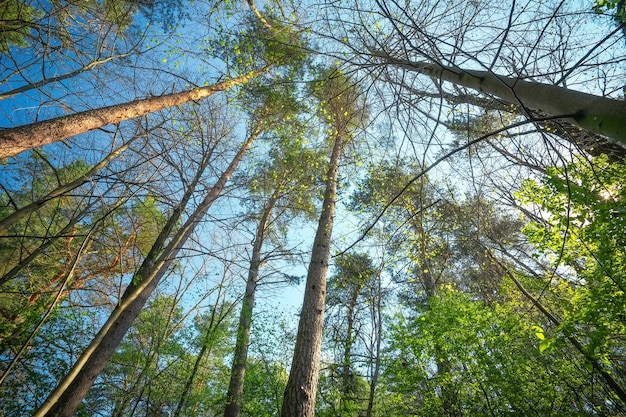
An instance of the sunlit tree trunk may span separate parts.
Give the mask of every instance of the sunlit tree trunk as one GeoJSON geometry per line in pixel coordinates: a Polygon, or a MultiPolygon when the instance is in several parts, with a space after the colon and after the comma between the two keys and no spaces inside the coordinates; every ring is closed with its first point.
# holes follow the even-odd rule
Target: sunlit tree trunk
{"type": "Polygon", "coordinates": [[[324,196],[323,205],[314,241],[307,277],[303,304],[300,317],[297,338],[289,377],[286,389],[281,413],[281,417],[313,417],[319,376],[321,347],[326,293],[326,278],[330,254],[330,246],[335,210],[339,166],[344,146],[344,133],[336,134],[326,181],[326,188],[324,196]]]}
{"type": "Polygon", "coordinates": [[[501,76],[489,71],[479,71],[446,66],[439,64],[395,58],[384,52],[375,52],[374,56],[380,65],[389,65],[409,71],[418,72],[428,76],[495,96],[511,104],[538,111],[547,115],[563,120],[590,131],[610,138],[626,146],[626,102],[593,95],[557,86],[527,81],[517,78],[501,76]]]}
{"type": "Polygon", "coordinates": [[[250,73],[205,87],[195,88],[186,91],[141,99],[73,114],[14,128],[0,130],[0,159],[10,157],[24,151],[55,142],[111,124],[128,120],[166,108],[206,98],[216,93],[245,83],[266,71],[270,67],[266,67],[250,72],[250,73]]]}

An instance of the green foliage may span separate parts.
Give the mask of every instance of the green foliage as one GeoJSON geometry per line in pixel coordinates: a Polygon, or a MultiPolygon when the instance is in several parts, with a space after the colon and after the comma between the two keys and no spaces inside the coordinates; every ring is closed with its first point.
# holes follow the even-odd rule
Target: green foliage
{"type": "Polygon", "coordinates": [[[350,392],[346,395],[345,388],[342,383],[342,378],[340,366],[332,365],[320,373],[320,377],[318,391],[318,399],[316,405],[316,411],[315,415],[319,417],[358,417],[364,415],[364,411],[367,407],[367,402],[369,391],[369,385],[366,379],[356,373],[350,375],[350,392]]]}
{"type": "Polygon", "coordinates": [[[165,223],[166,219],[162,211],[157,206],[155,198],[151,196],[147,196],[144,200],[136,203],[131,209],[131,219],[135,224],[133,229],[136,233],[135,244],[143,256],[147,255],[165,223]]]}
{"type": "Polygon", "coordinates": [[[402,300],[420,304],[426,297],[435,293],[439,285],[451,283],[486,300],[496,299],[502,276],[502,271],[490,256],[489,245],[492,240],[506,245],[511,243],[514,235],[521,228],[521,224],[503,213],[492,203],[480,196],[468,196],[462,200],[443,196],[437,184],[431,182],[427,176],[416,177],[421,170],[420,166],[406,161],[400,161],[394,164],[386,162],[370,166],[366,177],[359,183],[350,200],[349,207],[353,211],[376,215],[384,206],[387,210],[378,223],[378,231],[388,243],[389,251],[395,253],[402,259],[411,261],[410,269],[403,278],[412,283],[413,289],[401,294],[402,300]]]}
{"type": "Polygon", "coordinates": [[[335,264],[336,272],[329,280],[329,286],[332,286],[332,291],[336,292],[337,302],[347,301],[345,296],[354,292],[358,292],[375,277],[378,271],[374,268],[372,259],[366,254],[347,254],[338,258],[335,264]]]}
{"type": "MultiPolygon", "coordinates": [[[[74,41],[83,39],[86,33],[93,33],[93,27],[100,25],[106,25],[120,37],[129,30],[139,10],[145,15],[149,17],[154,14],[156,18],[169,18],[175,14],[171,6],[167,6],[170,0],[150,0],[138,2],[131,0],[100,0],[68,1],[53,0],[48,3],[17,0],[3,0],[0,4],[0,53],[7,53],[10,47],[24,48],[42,42],[48,47],[59,44],[64,48],[75,48],[74,41]]],[[[102,38],[97,41],[102,43],[102,38]]]]}
{"type": "Polygon", "coordinates": [[[249,185],[252,195],[266,198],[275,193],[278,198],[276,204],[281,207],[289,208],[289,213],[283,213],[289,217],[296,215],[303,215],[307,218],[313,218],[315,214],[315,206],[319,198],[320,180],[323,176],[326,162],[323,153],[313,149],[305,147],[294,136],[295,141],[283,141],[269,151],[269,159],[265,162],[258,165],[254,176],[251,180],[249,185]]]}
{"type": "Polygon", "coordinates": [[[322,376],[319,389],[320,402],[317,413],[321,416],[360,416],[366,408],[369,394],[369,384],[361,374],[366,368],[364,354],[370,341],[370,311],[373,307],[376,279],[380,272],[373,266],[373,262],[369,255],[362,253],[350,253],[336,259],[336,273],[329,278],[327,288],[325,331],[326,345],[332,361],[322,376]]]}
{"type": "Polygon", "coordinates": [[[295,29],[292,25],[286,24],[274,19],[269,18],[269,22],[271,29],[258,22],[253,26],[253,32],[255,37],[263,41],[263,60],[267,63],[275,63],[279,65],[289,66],[300,65],[304,62],[308,55],[307,41],[303,38],[303,34],[295,29]]]}
{"type": "Polygon", "coordinates": [[[280,407],[282,403],[282,395],[287,384],[288,376],[287,370],[283,364],[276,362],[272,362],[262,358],[253,357],[248,358],[246,366],[246,370],[241,415],[245,417],[265,417],[278,416],[280,412],[280,407]]]}
{"type": "MultiPolygon", "coordinates": [[[[73,196],[64,196],[45,206],[36,213],[13,224],[6,232],[7,236],[13,236],[19,238],[0,238],[0,278],[4,282],[0,289],[0,352],[19,346],[43,313],[54,296],[53,292],[66,273],[75,253],[77,253],[83,239],[75,236],[76,232],[87,233],[87,228],[77,222],[75,226],[58,238],[57,236],[72,219],[81,220],[86,216],[79,211],[85,207],[85,202],[73,196]],[[43,256],[38,256],[29,262],[27,257],[38,250],[43,256]]],[[[11,193],[7,192],[0,197],[0,217],[4,218],[14,212],[14,206],[21,207],[41,198],[60,185],[81,175],[89,168],[84,162],[79,160],[57,169],[53,168],[42,155],[33,154],[31,159],[26,161],[23,169],[19,171],[20,181],[13,185],[18,189],[11,193]]]]}
{"type": "Polygon", "coordinates": [[[287,212],[281,211],[282,215],[289,217],[296,215],[313,216],[315,205],[319,196],[321,183],[326,167],[324,152],[310,147],[307,138],[307,127],[300,117],[307,109],[297,98],[297,92],[293,84],[287,83],[268,86],[257,86],[248,89],[245,104],[253,118],[258,120],[266,129],[263,135],[271,149],[255,165],[252,177],[246,174],[245,186],[255,198],[250,201],[265,204],[273,196],[275,205],[288,208],[287,212]]]}
{"type": "MultiPolygon", "coordinates": [[[[43,205],[36,211],[11,225],[6,232],[8,237],[0,237],[0,278],[3,282],[0,289],[0,352],[18,348],[52,304],[59,293],[61,303],[75,290],[88,289],[82,302],[90,301],[99,304],[111,302],[109,291],[103,289],[114,279],[138,266],[142,258],[141,253],[149,249],[165,219],[151,196],[128,209],[122,207],[113,211],[97,197],[82,197],[89,184],[52,200],[43,205]],[[30,254],[38,255],[31,259],[30,254]]],[[[15,210],[40,200],[58,187],[74,180],[89,170],[90,166],[84,160],[76,160],[63,167],[55,167],[41,154],[33,153],[18,172],[19,180],[12,184],[16,190],[7,190],[0,198],[0,217],[11,215],[15,210]]]]}
{"type": "Polygon", "coordinates": [[[519,415],[542,414],[583,413],[587,406],[584,395],[593,392],[585,373],[579,371],[580,363],[572,362],[563,346],[554,351],[539,352],[540,340],[536,337],[537,327],[532,327],[523,313],[516,311],[514,304],[485,304],[457,291],[448,288],[438,296],[428,299],[428,310],[422,315],[409,319],[399,316],[393,321],[384,379],[388,392],[386,396],[392,415],[468,415],[485,416],[513,414],[519,415]]]}
{"type": "MultiPolygon", "coordinates": [[[[180,325],[183,315],[182,309],[173,297],[161,296],[152,300],[140,314],[136,322],[124,339],[120,347],[115,353],[101,376],[103,384],[108,385],[110,389],[106,390],[107,402],[113,409],[112,415],[125,415],[134,409],[149,413],[154,412],[154,407],[170,409],[176,405],[185,380],[190,370],[190,363],[193,359],[186,346],[187,341],[192,335],[189,329],[180,325]],[[119,390],[111,389],[118,386],[119,390]]],[[[98,396],[86,399],[88,403],[96,400],[98,396]]],[[[106,404],[99,404],[100,408],[106,404]]]]}
{"type": "Polygon", "coordinates": [[[248,16],[244,24],[234,28],[222,28],[216,38],[208,42],[207,52],[219,56],[233,73],[243,74],[263,66],[271,66],[276,69],[276,73],[290,81],[295,75],[300,73],[308,55],[307,42],[303,33],[291,26],[268,17],[272,29],[266,26],[255,16],[248,16]]]}
{"type": "Polygon", "coordinates": [[[6,53],[11,46],[23,48],[28,46],[28,39],[31,33],[36,20],[44,15],[42,11],[20,0],[4,0],[0,5],[0,53],[6,53]]]}
{"type": "Polygon", "coordinates": [[[347,75],[339,68],[332,66],[327,68],[317,68],[314,74],[315,80],[309,87],[310,93],[319,103],[319,115],[328,127],[328,136],[332,138],[336,135],[352,135],[355,130],[364,126],[368,118],[368,107],[361,90],[356,82],[347,75]]]}
{"type": "Polygon", "coordinates": [[[562,168],[552,167],[547,170],[547,176],[540,181],[526,180],[517,195],[523,205],[536,206],[544,215],[543,220],[529,223],[524,229],[529,241],[535,245],[540,255],[547,259],[555,270],[563,271],[563,277],[549,288],[557,294],[562,293],[563,318],[561,331],[582,340],[591,354],[605,363],[621,348],[626,340],[626,322],[623,317],[626,304],[626,254],[624,250],[626,243],[626,190],[623,185],[626,180],[626,172],[621,164],[609,163],[605,157],[597,157],[590,161],[579,156],[576,161],[562,168]]]}
{"type": "MultiPolygon", "coordinates": [[[[43,327],[24,354],[21,359],[0,387],[0,415],[7,417],[19,417],[32,414],[43,401],[56,384],[65,374],[76,359],[76,355],[88,344],[95,330],[92,326],[96,316],[91,312],[87,312],[81,309],[64,306],[55,309],[43,327]]],[[[12,359],[12,355],[3,351],[0,355],[0,369],[3,373],[8,363],[12,359]]]]}
{"type": "Polygon", "coordinates": [[[595,0],[594,10],[596,14],[604,14],[608,12],[615,10],[614,17],[615,20],[621,23],[626,23],[626,8],[623,0],[595,0]]]}

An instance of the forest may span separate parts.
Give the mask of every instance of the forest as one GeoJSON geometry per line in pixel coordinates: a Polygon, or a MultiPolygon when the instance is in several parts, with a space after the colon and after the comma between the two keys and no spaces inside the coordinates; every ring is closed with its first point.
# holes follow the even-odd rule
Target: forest
{"type": "Polygon", "coordinates": [[[0,0],[0,416],[206,417],[597,416],[626,416],[626,5],[625,0],[245,0],[0,0]]]}

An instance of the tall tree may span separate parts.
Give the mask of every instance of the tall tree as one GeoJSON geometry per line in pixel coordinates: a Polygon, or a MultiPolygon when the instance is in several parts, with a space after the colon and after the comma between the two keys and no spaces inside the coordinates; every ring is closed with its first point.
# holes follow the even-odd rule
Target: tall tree
{"type": "Polygon", "coordinates": [[[329,264],[331,239],[334,220],[339,167],[344,148],[354,134],[356,129],[364,123],[366,117],[366,109],[359,89],[345,74],[335,67],[323,72],[320,80],[313,85],[312,93],[320,102],[320,109],[322,116],[328,127],[329,139],[333,145],[329,166],[325,180],[325,189],[322,208],[315,236],[305,285],[306,285],[291,369],[285,393],[281,415],[285,417],[290,416],[310,417],[314,416],[317,386],[319,378],[320,360],[326,293],[326,276],[329,264]]]}
{"type": "Polygon", "coordinates": [[[609,163],[605,157],[598,157],[591,161],[579,157],[565,167],[549,167],[541,182],[530,179],[526,180],[517,195],[523,205],[532,205],[532,210],[539,211],[536,219],[525,226],[524,232],[539,251],[551,258],[550,269],[565,268],[570,271],[554,276],[560,283],[555,292],[555,297],[569,300],[564,303],[557,303],[558,313],[553,314],[536,299],[533,303],[544,311],[560,337],[569,340],[605,379],[622,404],[626,406],[626,392],[623,372],[619,371],[621,365],[617,351],[624,341],[626,329],[621,318],[626,300],[624,296],[626,287],[622,271],[624,263],[622,249],[624,245],[621,232],[624,226],[624,193],[620,179],[624,174],[623,164],[609,163]]]}
{"type": "Polygon", "coordinates": [[[507,103],[526,109],[526,113],[532,117],[532,109],[557,120],[562,120],[598,134],[606,136],[626,147],[626,104],[622,101],[581,92],[558,86],[527,81],[519,78],[513,78],[496,74],[490,71],[481,71],[447,66],[437,63],[414,61],[398,58],[387,52],[376,51],[372,53],[375,62],[378,58],[380,63],[412,72],[416,72],[443,81],[449,82],[461,87],[465,87],[497,97],[507,103]]]}
{"type": "Polygon", "coordinates": [[[221,55],[225,58],[230,68],[237,74],[229,79],[202,87],[190,88],[184,91],[137,99],[129,102],[111,105],[12,128],[3,129],[0,133],[0,159],[10,157],[30,149],[66,139],[73,136],[109,125],[138,117],[150,113],[189,102],[193,102],[209,97],[214,94],[234,87],[241,86],[265,74],[272,68],[288,71],[283,67],[303,60],[306,55],[301,35],[283,24],[279,30],[269,29],[254,20],[249,28],[242,26],[237,33],[229,38],[225,34],[219,43],[222,47],[221,55]]]}
{"type": "Polygon", "coordinates": [[[196,193],[196,188],[200,186],[203,174],[211,161],[211,154],[203,155],[198,163],[197,170],[193,179],[189,183],[181,200],[165,223],[150,251],[127,287],[118,305],[113,311],[100,331],[70,371],[39,409],[35,415],[72,415],[111,356],[156,287],[169,268],[176,256],[213,203],[220,195],[226,184],[254,141],[263,130],[263,120],[260,120],[251,130],[246,139],[213,186],[206,192],[205,196],[184,222],[179,226],[189,202],[196,193]]]}
{"type": "Polygon", "coordinates": [[[54,119],[23,126],[3,130],[0,134],[0,158],[5,158],[13,156],[21,152],[58,141],[114,123],[118,123],[169,107],[183,104],[188,102],[202,99],[229,88],[246,83],[270,68],[264,67],[253,72],[205,87],[201,87],[178,93],[167,94],[159,97],[150,97],[130,102],[87,111],[54,119]]]}
{"type": "Polygon", "coordinates": [[[303,147],[305,128],[299,120],[298,115],[302,108],[291,96],[292,92],[275,90],[264,92],[268,105],[277,108],[277,119],[281,122],[276,124],[275,131],[274,147],[270,152],[270,162],[260,164],[250,181],[250,195],[259,199],[261,204],[258,221],[252,244],[250,263],[239,319],[239,323],[224,417],[238,417],[241,411],[247,358],[256,292],[259,284],[261,264],[266,260],[263,251],[265,239],[276,229],[289,218],[308,212],[311,208],[313,196],[316,190],[316,172],[321,165],[319,152],[303,147]]]}

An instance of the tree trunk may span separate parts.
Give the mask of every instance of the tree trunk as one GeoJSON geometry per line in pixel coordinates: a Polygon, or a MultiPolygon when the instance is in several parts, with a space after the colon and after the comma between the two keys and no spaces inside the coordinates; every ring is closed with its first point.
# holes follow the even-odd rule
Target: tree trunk
{"type": "MultiPolygon", "coordinates": [[[[537,117],[544,120],[535,122],[540,128],[569,142],[593,156],[604,154],[608,156],[610,161],[622,163],[626,156],[626,144],[612,140],[584,129],[562,120],[547,120],[549,115],[534,110],[533,114],[537,117]]],[[[514,114],[522,115],[528,110],[519,105],[507,103],[493,98],[481,96],[477,94],[461,94],[457,92],[451,93],[443,91],[432,92],[414,88],[403,81],[396,81],[387,76],[386,81],[396,85],[412,95],[437,99],[443,99],[454,106],[463,103],[482,108],[486,111],[492,110],[514,114]]],[[[495,149],[502,153],[503,149],[495,149]]]]}
{"type": "MultiPolygon", "coordinates": [[[[193,195],[193,185],[186,193],[182,202],[172,214],[149,253],[124,293],[121,300],[99,332],[74,365],[68,374],[58,385],[35,414],[36,417],[46,416],[71,417],[79,405],[136,318],[183,245],[191,235],[194,229],[221,192],[259,132],[258,128],[244,143],[230,164],[193,213],[171,239],[167,245],[164,244],[181,217],[186,203],[193,195]]],[[[194,179],[194,186],[200,180],[200,171],[194,179]]]]}
{"type": "Polygon", "coordinates": [[[428,76],[495,96],[513,105],[519,105],[566,121],[587,130],[610,138],[626,146],[626,102],[593,95],[557,86],[532,82],[510,77],[500,76],[488,71],[467,70],[456,67],[450,67],[438,64],[394,58],[383,52],[374,52],[374,57],[380,59],[379,63],[383,65],[390,65],[410,71],[418,72],[428,76]]]}
{"type": "Polygon", "coordinates": [[[346,402],[354,393],[354,375],[351,364],[351,354],[353,343],[354,311],[357,303],[358,296],[363,286],[360,282],[353,289],[350,299],[346,316],[347,323],[346,336],[342,361],[342,376],[339,411],[344,412],[346,402]]]}
{"type": "Polygon", "coordinates": [[[324,196],[323,205],[314,241],[307,277],[303,305],[301,312],[298,331],[290,373],[284,396],[281,417],[314,417],[316,395],[319,375],[321,348],[326,292],[326,277],[330,255],[330,245],[334,219],[339,163],[342,155],[344,144],[344,136],[339,132],[336,136],[326,180],[326,188],[324,196]]]}
{"type": "Polygon", "coordinates": [[[204,358],[210,356],[213,345],[212,338],[217,328],[227,316],[231,309],[227,310],[226,314],[222,314],[224,304],[220,308],[220,317],[217,317],[218,311],[217,307],[218,303],[222,297],[223,286],[221,284],[216,299],[215,306],[212,310],[211,314],[211,318],[203,338],[202,341],[202,347],[196,358],[192,371],[187,380],[184,387],[179,401],[172,417],[177,417],[184,413],[188,400],[192,393],[194,381],[204,358]]]}
{"type": "Polygon", "coordinates": [[[235,350],[233,354],[233,361],[227,395],[224,417],[236,417],[240,416],[246,367],[247,363],[248,351],[253,311],[261,261],[262,247],[268,222],[275,203],[281,193],[277,189],[269,199],[264,209],[255,234],[251,258],[245,292],[242,303],[238,326],[235,350]]]}
{"type": "Polygon", "coordinates": [[[128,120],[166,108],[209,97],[215,93],[239,85],[243,84],[268,70],[267,66],[250,73],[205,87],[194,88],[186,91],[141,99],[125,103],[99,108],[18,127],[0,130],[0,160],[37,147],[63,140],[75,135],[97,129],[107,125],[128,120]]]}
{"type": "Polygon", "coordinates": [[[383,320],[381,300],[383,296],[381,285],[381,278],[379,273],[377,284],[378,293],[375,301],[372,301],[373,305],[372,306],[372,316],[375,317],[376,339],[375,351],[374,368],[371,376],[367,410],[365,416],[368,417],[372,417],[374,408],[374,402],[377,384],[380,371],[381,353],[382,332],[383,320]]]}

